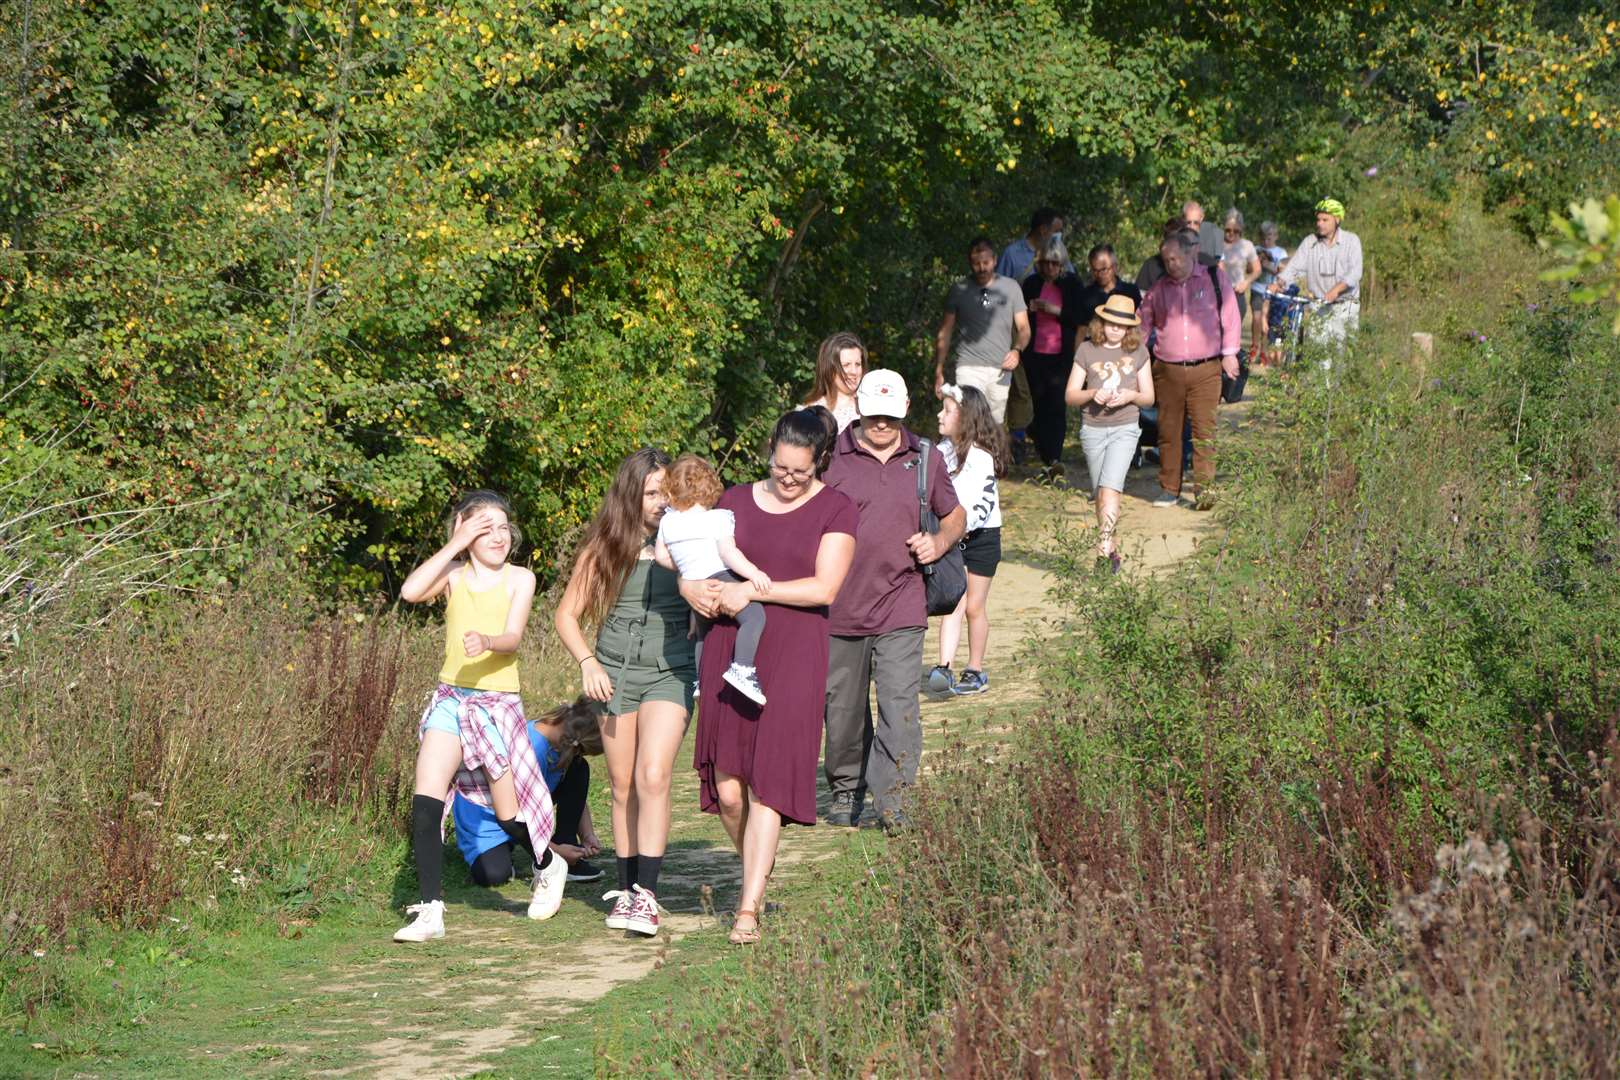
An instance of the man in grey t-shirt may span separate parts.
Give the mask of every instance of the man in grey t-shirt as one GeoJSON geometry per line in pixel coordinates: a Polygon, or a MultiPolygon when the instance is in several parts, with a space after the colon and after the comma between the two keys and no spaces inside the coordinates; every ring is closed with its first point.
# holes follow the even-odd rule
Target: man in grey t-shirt
{"type": "Polygon", "coordinates": [[[938,397],[946,381],[945,364],[954,352],[954,384],[975,387],[986,395],[997,421],[1004,422],[1012,374],[1030,337],[1030,325],[1020,283],[995,273],[996,252],[990,240],[981,235],[969,247],[969,276],[953,284],[945,297],[945,312],[936,336],[936,362],[935,393],[938,397]]]}

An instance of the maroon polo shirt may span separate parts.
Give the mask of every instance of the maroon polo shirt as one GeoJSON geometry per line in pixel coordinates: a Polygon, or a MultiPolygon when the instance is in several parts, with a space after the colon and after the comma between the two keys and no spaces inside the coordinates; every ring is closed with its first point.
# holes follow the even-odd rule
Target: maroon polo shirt
{"type": "MultiPolygon", "coordinates": [[[[824,482],[853,499],[860,513],[852,566],[830,611],[830,634],[841,636],[867,636],[927,625],[925,588],[922,576],[905,542],[920,526],[916,465],[920,456],[921,442],[911,431],[901,428],[901,445],[887,462],[881,462],[856,441],[854,423],[839,435],[824,482]]],[[[931,511],[941,519],[960,506],[942,456],[937,449],[931,449],[928,464],[928,496],[931,511]]]]}

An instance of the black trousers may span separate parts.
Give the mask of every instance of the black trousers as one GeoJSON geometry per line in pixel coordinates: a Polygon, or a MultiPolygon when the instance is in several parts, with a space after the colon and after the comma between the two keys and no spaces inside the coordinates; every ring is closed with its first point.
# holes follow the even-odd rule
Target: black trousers
{"type": "MultiPolygon", "coordinates": [[[[552,795],[555,815],[555,828],[551,843],[577,845],[579,827],[586,804],[590,771],[586,758],[579,754],[571,763],[552,795]]],[[[512,843],[506,842],[484,852],[470,865],[471,878],[479,886],[492,886],[505,883],[513,878],[512,843]]]]}
{"type": "Polygon", "coordinates": [[[1060,461],[1067,432],[1068,416],[1065,395],[1072,362],[1071,357],[1028,352],[1022,356],[1032,397],[1034,419],[1030,426],[1030,432],[1042,462],[1050,466],[1060,461]]]}

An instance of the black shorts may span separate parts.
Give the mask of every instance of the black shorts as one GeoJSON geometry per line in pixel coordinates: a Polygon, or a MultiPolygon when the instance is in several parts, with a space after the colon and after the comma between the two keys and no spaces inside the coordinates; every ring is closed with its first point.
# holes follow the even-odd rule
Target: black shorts
{"type": "Polygon", "coordinates": [[[987,527],[968,533],[961,542],[966,571],[982,577],[993,577],[1002,558],[1001,527],[987,527]]]}

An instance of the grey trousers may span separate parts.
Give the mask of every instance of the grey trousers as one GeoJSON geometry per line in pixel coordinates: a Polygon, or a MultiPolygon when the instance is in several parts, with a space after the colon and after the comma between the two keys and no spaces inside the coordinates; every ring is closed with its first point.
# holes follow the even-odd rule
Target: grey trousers
{"type": "Polygon", "coordinates": [[[900,811],[903,789],[915,783],[922,747],[919,696],[925,627],[912,627],[872,636],[831,636],[826,702],[824,768],[830,791],[861,796],[870,786],[876,811],[880,816],[900,811]],[[878,711],[875,725],[870,702],[870,688],[875,681],[878,711]]]}

